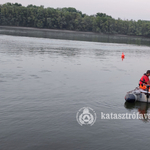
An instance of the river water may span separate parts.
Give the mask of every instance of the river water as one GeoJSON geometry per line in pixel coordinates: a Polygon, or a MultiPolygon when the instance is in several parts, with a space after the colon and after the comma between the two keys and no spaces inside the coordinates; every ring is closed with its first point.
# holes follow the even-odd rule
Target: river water
{"type": "Polygon", "coordinates": [[[150,69],[149,66],[150,47],[134,45],[112,43],[90,42],[40,38],[2,35],[1,35],[0,36],[0,112],[0,150],[69,150],[96,150],[101,149],[105,150],[112,149],[121,150],[132,149],[134,150],[149,149],[149,138],[150,126],[149,119],[112,119],[103,118],[102,114],[118,113],[123,114],[127,113],[134,114],[143,112],[149,114],[149,105],[144,103],[137,103],[131,104],[125,103],[124,97],[126,93],[136,87],[140,78],[146,70],[150,69]],[[95,112],[97,117],[96,121],[92,126],[88,125],[79,125],[76,119],[76,113],[83,107],[91,107],[95,112]],[[125,60],[120,59],[123,51],[125,55],[125,60]]]}

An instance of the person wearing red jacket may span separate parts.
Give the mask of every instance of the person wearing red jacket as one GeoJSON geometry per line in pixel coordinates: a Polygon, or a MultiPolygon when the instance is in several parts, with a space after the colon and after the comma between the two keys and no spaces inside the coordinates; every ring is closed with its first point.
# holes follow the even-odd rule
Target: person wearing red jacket
{"type": "Polygon", "coordinates": [[[148,89],[147,88],[147,87],[145,86],[150,85],[150,81],[149,78],[150,74],[150,70],[147,70],[147,71],[141,78],[139,82],[139,87],[144,90],[148,89]]]}

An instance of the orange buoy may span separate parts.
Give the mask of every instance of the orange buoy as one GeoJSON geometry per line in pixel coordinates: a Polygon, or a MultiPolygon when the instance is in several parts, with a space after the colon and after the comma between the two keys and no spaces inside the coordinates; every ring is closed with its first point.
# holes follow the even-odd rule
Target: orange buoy
{"type": "Polygon", "coordinates": [[[124,58],[125,57],[124,53],[122,53],[121,58],[124,58]]]}
{"type": "Polygon", "coordinates": [[[122,60],[122,62],[125,57],[124,53],[123,52],[121,56],[122,60]]]}

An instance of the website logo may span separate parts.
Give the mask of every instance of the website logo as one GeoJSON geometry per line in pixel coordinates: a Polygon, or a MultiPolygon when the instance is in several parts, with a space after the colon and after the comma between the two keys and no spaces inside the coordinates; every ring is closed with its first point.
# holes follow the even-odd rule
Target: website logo
{"type": "Polygon", "coordinates": [[[92,126],[96,121],[96,114],[94,110],[92,108],[88,107],[84,107],[82,108],[77,112],[76,117],[77,122],[82,126],[83,125],[88,125],[92,126]]]}

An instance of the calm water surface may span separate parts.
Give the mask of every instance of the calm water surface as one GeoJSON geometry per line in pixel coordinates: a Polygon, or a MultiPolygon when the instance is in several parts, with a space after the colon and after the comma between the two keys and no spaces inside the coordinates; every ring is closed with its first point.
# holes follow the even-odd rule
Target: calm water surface
{"type": "Polygon", "coordinates": [[[150,125],[149,120],[129,119],[123,120],[101,119],[101,112],[106,113],[136,113],[141,110],[149,112],[149,105],[144,103],[126,104],[124,98],[126,92],[135,88],[138,84],[139,79],[146,70],[150,68],[150,47],[123,44],[119,44],[62,40],[12,36],[0,35],[0,123],[0,149],[3,150],[75,150],[96,150],[101,149],[105,150],[112,149],[120,150],[135,149],[133,150],[150,149],[149,139],[150,125]],[[90,107],[94,109],[97,115],[97,120],[93,126],[80,126],[76,120],[76,112],[83,107],[90,107]],[[124,51],[125,58],[122,62],[121,55],[124,51]]]}

